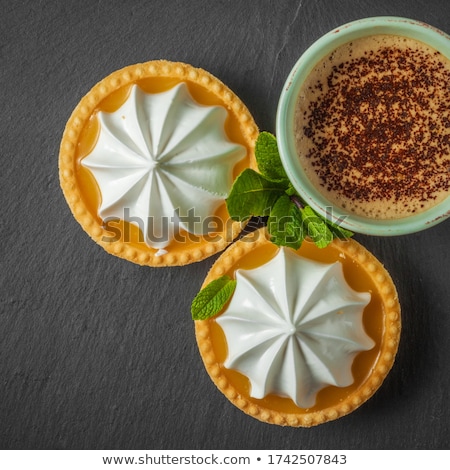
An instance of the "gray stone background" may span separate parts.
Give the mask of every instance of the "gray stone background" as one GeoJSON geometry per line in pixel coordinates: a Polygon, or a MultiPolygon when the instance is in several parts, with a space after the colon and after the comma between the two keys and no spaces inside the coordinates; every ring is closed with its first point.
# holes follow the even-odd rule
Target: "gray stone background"
{"type": "Polygon", "coordinates": [[[276,106],[285,78],[301,53],[318,37],[343,23],[367,16],[396,15],[422,20],[450,33],[450,3],[446,0],[382,0],[362,1],[302,0],[274,1],[80,0],[0,1],[0,203],[0,447],[20,449],[358,449],[422,449],[449,448],[450,328],[450,220],[425,232],[396,238],[356,237],[386,265],[397,285],[403,309],[403,331],[398,358],[390,375],[373,398],[350,416],[312,429],[290,429],[263,424],[239,411],[216,389],[203,368],[196,346],[189,307],[215,257],[183,268],[155,269],[141,267],[111,256],[90,240],[73,218],[60,190],[58,178],[58,148],[65,123],[81,97],[101,78],[126,65],[160,58],[187,62],[210,71],[233,89],[248,106],[261,130],[275,131],[276,106]]]}

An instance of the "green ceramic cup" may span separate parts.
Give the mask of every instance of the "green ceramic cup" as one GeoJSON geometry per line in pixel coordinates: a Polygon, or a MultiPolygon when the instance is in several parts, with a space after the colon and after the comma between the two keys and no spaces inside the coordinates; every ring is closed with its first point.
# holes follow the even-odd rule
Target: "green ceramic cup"
{"type": "Polygon", "coordinates": [[[424,212],[398,219],[373,219],[356,215],[341,208],[332,205],[311,183],[302,168],[296,151],[294,137],[294,114],[297,98],[301,85],[312,69],[319,61],[341,45],[361,37],[378,34],[391,34],[414,38],[433,47],[450,59],[450,36],[424,23],[404,18],[394,17],[374,17],[355,21],[342,26],[324,35],[308,48],[296,63],[289,75],[283,88],[277,110],[276,131],[280,155],[286,171],[293,185],[300,195],[315,211],[346,228],[357,233],[383,236],[398,235],[416,232],[432,226],[450,216],[450,197],[424,212]]]}

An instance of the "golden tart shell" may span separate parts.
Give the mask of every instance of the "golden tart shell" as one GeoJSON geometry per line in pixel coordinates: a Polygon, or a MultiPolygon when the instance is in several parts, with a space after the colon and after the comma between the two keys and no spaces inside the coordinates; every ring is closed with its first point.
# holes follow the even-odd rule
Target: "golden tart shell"
{"type": "Polygon", "coordinates": [[[176,242],[168,248],[168,253],[162,255],[142,242],[138,229],[122,221],[121,230],[127,233],[129,238],[112,239],[111,232],[107,230],[97,214],[99,191],[94,179],[80,166],[80,161],[87,153],[85,141],[95,140],[92,122],[95,115],[99,110],[114,111],[125,101],[127,88],[134,84],[138,84],[147,92],[155,92],[165,91],[179,83],[185,82],[194,98],[202,104],[221,104],[229,114],[227,133],[234,133],[240,143],[246,147],[247,155],[242,163],[237,164],[234,173],[235,178],[245,167],[256,168],[254,148],[258,130],[253,118],[245,105],[228,87],[207,71],[184,63],[158,60],[128,66],[112,73],[94,86],[81,100],[74,110],[66,125],[60,146],[59,161],[59,173],[62,190],[73,215],[90,237],[109,253],[141,265],[158,266],[184,265],[204,259],[222,250],[235,239],[243,227],[243,223],[231,222],[224,203],[218,215],[223,221],[223,230],[207,236],[194,236],[185,243],[176,242]]]}
{"type": "MultiPolygon", "coordinates": [[[[350,413],[367,401],[380,387],[393,365],[400,340],[401,324],[400,306],[396,289],[391,277],[379,260],[366,249],[354,240],[334,240],[326,249],[319,249],[311,242],[305,241],[298,251],[302,256],[311,257],[304,252],[313,251],[315,260],[326,262],[326,251],[334,250],[333,258],[344,260],[344,274],[347,281],[353,287],[360,282],[370,284],[372,296],[376,301],[370,313],[366,313],[369,305],[364,312],[365,331],[376,340],[375,350],[360,353],[354,360],[354,369],[355,382],[352,386],[342,388],[330,386],[318,393],[318,403],[310,409],[300,409],[288,398],[269,396],[263,399],[255,399],[250,396],[248,379],[237,372],[226,369],[223,364],[226,357],[226,341],[220,328],[214,318],[195,321],[195,330],[198,347],[205,367],[213,382],[232,403],[244,412],[261,421],[284,426],[301,427],[309,427],[337,419],[350,413]],[[348,275],[353,268],[354,274],[348,275]]],[[[230,247],[218,258],[205,279],[203,287],[215,279],[225,274],[233,278],[235,270],[239,268],[250,269],[262,264],[259,259],[266,256],[270,259],[278,248],[269,241],[265,229],[260,229],[239,240],[230,247]]]]}

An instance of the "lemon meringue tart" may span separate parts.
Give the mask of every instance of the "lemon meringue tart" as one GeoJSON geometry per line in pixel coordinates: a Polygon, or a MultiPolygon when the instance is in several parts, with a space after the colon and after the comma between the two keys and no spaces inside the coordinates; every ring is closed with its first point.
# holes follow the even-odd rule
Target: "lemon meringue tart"
{"type": "Polygon", "coordinates": [[[255,166],[254,145],[259,130],[245,105],[226,85],[206,71],[183,63],[164,61],[151,61],[126,67],[113,73],[96,84],[78,104],[68,121],[61,141],[59,161],[61,187],[73,215],[87,233],[108,252],[141,265],[159,266],[182,265],[201,260],[225,248],[241,232],[242,224],[230,220],[225,201],[235,178],[243,169],[255,166]]]}
{"type": "Polygon", "coordinates": [[[206,369],[214,383],[231,402],[246,413],[261,421],[284,426],[309,427],[339,418],[352,412],[372,396],[381,385],[393,365],[399,343],[401,326],[400,307],[395,286],[388,272],[374,256],[354,240],[334,240],[328,247],[319,249],[312,242],[304,241],[299,250],[276,246],[269,241],[263,228],[237,241],[220,256],[205,279],[204,286],[226,274],[237,283],[231,298],[217,315],[208,319],[194,321],[198,347],[206,369]]]}

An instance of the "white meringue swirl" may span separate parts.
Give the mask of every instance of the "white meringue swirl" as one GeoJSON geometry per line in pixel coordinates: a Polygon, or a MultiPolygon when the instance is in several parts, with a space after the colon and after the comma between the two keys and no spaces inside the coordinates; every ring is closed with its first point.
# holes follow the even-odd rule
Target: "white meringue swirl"
{"type": "Polygon", "coordinates": [[[233,168],[246,154],[246,148],[229,140],[224,127],[228,114],[225,108],[218,106],[203,106],[192,98],[185,83],[180,83],[168,91],[152,94],[145,92],[133,84],[129,96],[123,105],[113,113],[98,112],[100,127],[98,139],[92,152],[80,162],[92,172],[101,192],[101,204],[98,212],[101,219],[122,219],[140,226],[147,246],[161,250],[166,248],[180,229],[198,235],[207,233],[209,226],[203,221],[214,213],[227,196],[233,181],[233,168]]]}
{"type": "Polygon", "coordinates": [[[329,385],[344,387],[354,382],[351,370],[353,360],[358,352],[371,349],[375,343],[364,331],[362,317],[364,308],[370,301],[370,292],[359,293],[353,290],[347,283],[344,277],[341,263],[323,264],[301,257],[291,249],[282,247],[274,258],[256,269],[236,271],[237,286],[229,305],[216,320],[225,333],[228,349],[228,356],[224,365],[228,368],[237,370],[249,378],[251,385],[251,397],[262,398],[269,394],[290,397],[300,408],[309,408],[315,404],[317,392],[329,385]]]}

